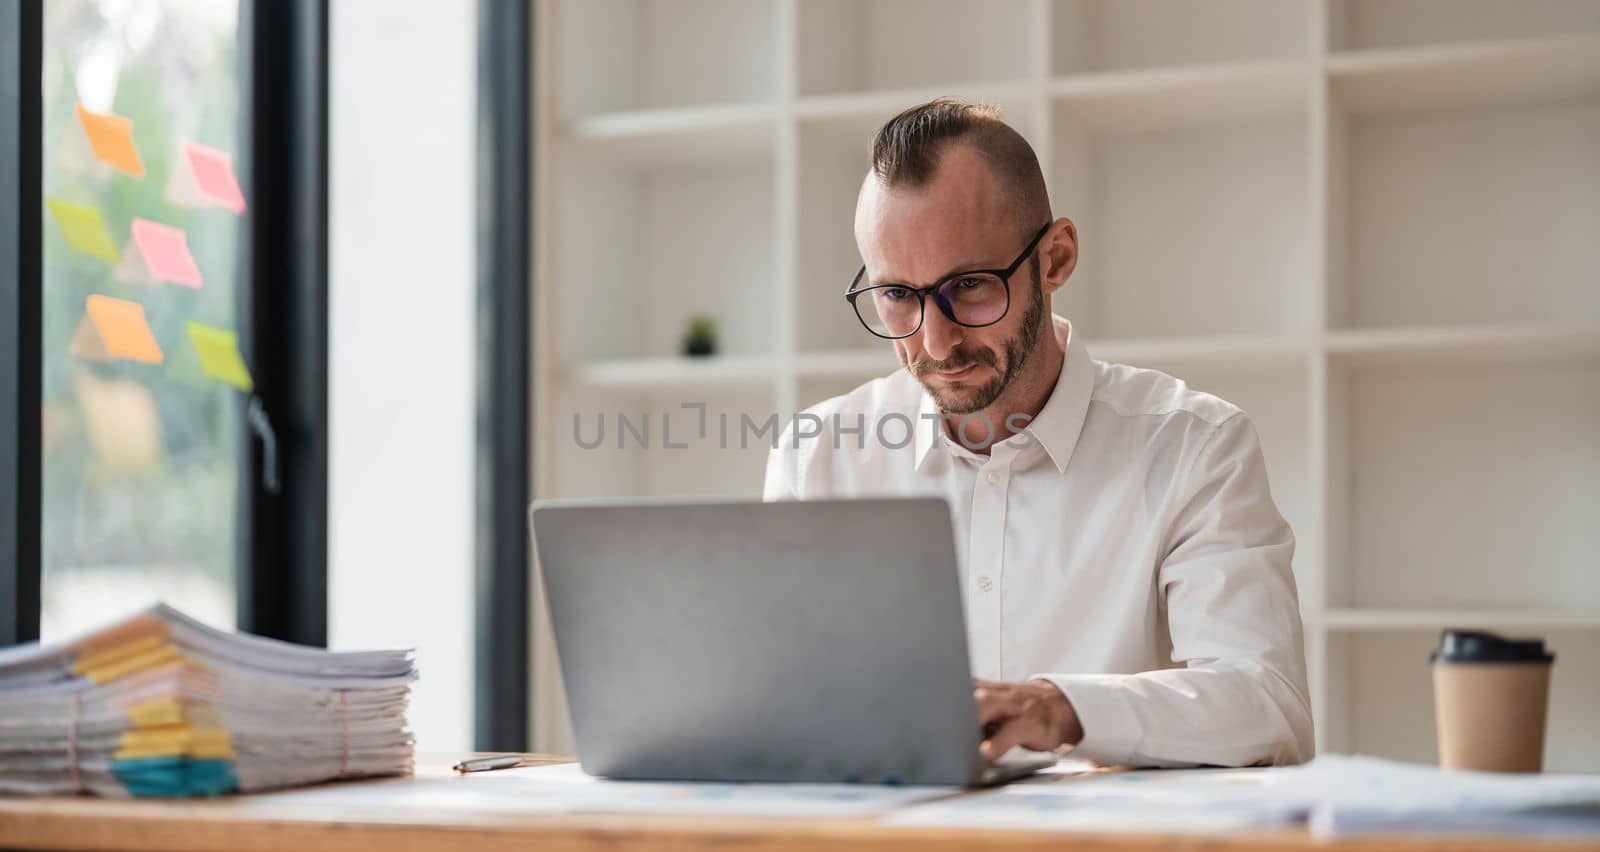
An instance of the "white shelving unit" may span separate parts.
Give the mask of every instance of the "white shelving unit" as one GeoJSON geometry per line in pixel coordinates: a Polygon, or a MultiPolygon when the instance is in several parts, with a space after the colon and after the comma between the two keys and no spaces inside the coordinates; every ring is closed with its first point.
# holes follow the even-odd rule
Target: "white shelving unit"
{"type": "MultiPolygon", "coordinates": [[[[1566,0],[541,0],[536,28],[536,470],[539,495],[759,494],[766,445],[738,447],[738,417],[790,413],[895,368],[893,352],[861,330],[840,295],[859,262],[852,236],[853,209],[873,128],[901,108],[947,93],[995,102],[1039,150],[1056,211],[1079,224],[1083,258],[1056,310],[1074,320],[1096,357],[1161,368],[1244,406],[1261,431],[1276,497],[1298,534],[1297,564],[1320,747],[1429,761],[1435,756],[1426,650],[1447,625],[1546,634],[1558,653],[1547,766],[1600,771],[1592,708],[1600,704],[1600,178],[1600,2],[1566,0]],[[654,449],[577,446],[572,416],[652,418],[654,449]],[[676,355],[688,314],[717,316],[723,354],[702,361],[676,355]],[[688,448],[661,449],[662,416],[688,448]],[[721,449],[720,416],[733,419],[732,447],[721,449]],[[704,403],[709,437],[699,439],[698,411],[681,404],[704,403]]],[[[570,747],[554,654],[540,624],[535,722],[539,748],[570,747]]]]}

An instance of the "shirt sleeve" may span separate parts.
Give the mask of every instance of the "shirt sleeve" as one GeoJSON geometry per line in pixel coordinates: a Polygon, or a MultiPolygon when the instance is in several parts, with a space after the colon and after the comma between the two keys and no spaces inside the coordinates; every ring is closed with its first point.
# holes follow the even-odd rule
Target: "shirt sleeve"
{"type": "Polygon", "coordinates": [[[1295,538],[1272,501],[1259,440],[1248,418],[1241,413],[1219,423],[1196,456],[1178,492],[1180,496],[1156,579],[1172,643],[1172,660],[1184,667],[1133,674],[1042,674],[1066,695],[1080,719],[1084,736],[1073,754],[1106,764],[1167,767],[1202,765],[1232,766],[1297,764],[1311,758],[1314,748],[1297,593],[1291,567],[1295,538]]]}

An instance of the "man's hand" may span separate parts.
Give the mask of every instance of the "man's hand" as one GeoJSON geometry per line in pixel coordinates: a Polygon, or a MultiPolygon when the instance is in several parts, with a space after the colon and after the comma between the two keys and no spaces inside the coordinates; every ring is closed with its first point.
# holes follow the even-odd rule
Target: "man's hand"
{"type": "Polygon", "coordinates": [[[1050,751],[1064,745],[1076,745],[1083,737],[1082,727],[1069,700],[1054,684],[1044,680],[1034,680],[1021,683],[1008,683],[975,679],[975,697],[984,738],[980,748],[983,757],[992,763],[1016,745],[1042,751],[1050,751]]]}

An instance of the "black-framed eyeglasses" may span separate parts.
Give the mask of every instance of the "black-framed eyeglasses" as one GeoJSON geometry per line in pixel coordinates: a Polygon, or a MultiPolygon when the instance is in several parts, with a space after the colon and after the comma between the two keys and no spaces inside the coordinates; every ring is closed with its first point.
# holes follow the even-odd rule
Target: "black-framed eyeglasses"
{"type": "Polygon", "coordinates": [[[927,287],[915,287],[904,284],[884,284],[857,288],[866,272],[863,264],[844,294],[863,326],[876,336],[887,339],[902,339],[916,333],[923,323],[926,299],[931,296],[940,310],[949,320],[964,327],[977,328],[993,325],[1003,319],[1009,308],[1009,279],[1030,255],[1050,227],[1048,222],[1032,238],[1012,263],[1003,269],[980,269],[954,273],[927,287]]]}

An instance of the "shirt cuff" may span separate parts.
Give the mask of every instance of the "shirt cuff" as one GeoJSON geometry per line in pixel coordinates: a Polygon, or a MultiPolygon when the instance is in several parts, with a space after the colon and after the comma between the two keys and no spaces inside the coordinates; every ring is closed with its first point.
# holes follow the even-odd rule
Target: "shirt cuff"
{"type": "Polygon", "coordinates": [[[1072,757],[1088,759],[1103,765],[1129,765],[1143,739],[1143,732],[1128,696],[1124,682],[1129,674],[1072,674],[1064,675],[1040,674],[1033,677],[1051,682],[1063,693],[1072,705],[1083,731],[1083,738],[1071,751],[1072,757]]]}

